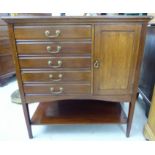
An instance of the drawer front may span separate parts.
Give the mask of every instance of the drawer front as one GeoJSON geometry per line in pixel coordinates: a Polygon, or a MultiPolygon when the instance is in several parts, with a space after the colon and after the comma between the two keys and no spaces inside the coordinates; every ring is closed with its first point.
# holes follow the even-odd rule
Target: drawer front
{"type": "Polygon", "coordinates": [[[22,73],[22,79],[24,83],[32,83],[30,82],[34,83],[45,82],[51,83],[68,82],[90,82],[90,78],[91,76],[90,72],[62,72],[64,71],[60,72],[56,71],[57,72],[49,72],[45,71],[43,72],[30,72],[30,73],[28,72],[22,73]]]}
{"type": "Polygon", "coordinates": [[[63,55],[70,54],[68,55],[81,54],[90,54],[91,52],[91,43],[89,42],[50,42],[52,43],[44,42],[45,43],[39,42],[25,42],[27,43],[19,42],[21,43],[17,43],[17,50],[20,55],[37,55],[41,54],[48,55],[55,55],[60,56],[58,55],[63,55]]]}
{"type": "Polygon", "coordinates": [[[74,39],[80,38],[87,39],[91,37],[91,26],[89,25],[65,25],[67,26],[61,25],[57,25],[55,26],[15,26],[14,30],[15,34],[15,38],[20,40],[25,39],[35,39],[33,40],[42,39],[74,39]]]}
{"type": "Polygon", "coordinates": [[[6,26],[0,26],[0,37],[8,37],[8,27],[6,26]]]}
{"type": "Polygon", "coordinates": [[[24,92],[27,94],[46,94],[55,95],[59,95],[70,94],[68,95],[75,94],[89,94],[90,92],[90,85],[86,85],[70,84],[71,85],[66,84],[66,85],[64,84],[54,85],[55,84],[51,85],[52,84],[44,85],[32,85],[28,84],[24,86],[24,92]]]}
{"type": "Polygon", "coordinates": [[[23,69],[29,69],[33,68],[31,69],[44,68],[56,69],[67,68],[73,68],[71,69],[80,68],[90,68],[91,64],[91,59],[89,58],[58,58],[60,59],[56,58],[52,58],[48,57],[42,58],[36,57],[26,58],[22,57],[24,58],[21,58],[19,62],[20,62],[20,67],[23,69]]]}

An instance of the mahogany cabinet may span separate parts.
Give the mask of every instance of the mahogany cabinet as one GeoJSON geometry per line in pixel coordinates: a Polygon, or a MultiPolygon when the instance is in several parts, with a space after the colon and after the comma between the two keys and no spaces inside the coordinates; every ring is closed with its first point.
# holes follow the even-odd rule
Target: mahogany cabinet
{"type": "Polygon", "coordinates": [[[13,61],[12,51],[10,46],[10,42],[8,34],[8,29],[7,25],[4,21],[0,19],[0,86],[4,84],[8,79],[10,77],[14,75],[15,73],[15,69],[13,61]]]}
{"type": "Polygon", "coordinates": [[[142,57],[147,23],[152,18],[148,17],[117,16],[111,17],[106,16],[88,17],[64,17],[19,17],[3,18],[9,25],[10,36],[13,48],[17,76],[25,118],[30,139],[32,135],[31,125],[40,124],[54,124],[86,123],[126,123],[127,127],[126,136],[129,136],[131,127],[137,93],[139,73],[142,57]],[[40,102],[38,107],[32,118],[30,118],[29,111],[29,104],[34,102],[40,102]],[[129,111],[127,117],[121,107],[122,102],[129,102],[129,111]]]}

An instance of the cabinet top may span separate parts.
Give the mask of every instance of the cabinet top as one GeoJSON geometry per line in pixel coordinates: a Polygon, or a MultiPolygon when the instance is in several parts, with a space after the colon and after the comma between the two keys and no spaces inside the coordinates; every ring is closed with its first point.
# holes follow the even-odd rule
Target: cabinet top
{"type": "Polygon", "coordinates": [[[85,23],[108,22],[147,22],[152,19],[152,16],[16,16],[12,17],[10,16],[8,17],[2,17],[2,19],[8,23],[13,23],[11,24],[18,23],[52,23],[85,23]]]}

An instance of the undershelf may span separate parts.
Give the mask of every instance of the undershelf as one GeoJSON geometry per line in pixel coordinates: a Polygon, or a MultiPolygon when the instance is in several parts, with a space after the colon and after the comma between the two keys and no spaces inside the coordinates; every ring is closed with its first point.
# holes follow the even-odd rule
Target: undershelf
{"type": "Polygon", "coordinates": [[[40,103],[37,108],[31,120],[31,123],[34,124],[77,124],[106,123],[127,123],[127,118],[122,108],[120,103],[113,102],[109,102],[94,100],[65,100],[61,101],[49,102],[40,103]]]}

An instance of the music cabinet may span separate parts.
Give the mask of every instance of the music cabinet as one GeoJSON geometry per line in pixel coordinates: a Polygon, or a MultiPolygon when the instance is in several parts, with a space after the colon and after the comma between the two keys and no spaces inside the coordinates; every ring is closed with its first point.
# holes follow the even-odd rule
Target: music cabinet
{"type": "Polygon", "coordinates": [[[8,23],[11,41],[12,42],[14,57],[16,64],[16,70],[20,93],[21,95],[23,108],[28,131],[30,139],[32,135],[31,125],[40,124],[70,124],[74,123],[78,124],[97,123],[126,123],[127,127],[126,136],[129,136],[133,116],[137,93],[139,73],[143,52],[147,24],[151,17],[114,16],[110,17],[106,16],[84,17],[7,17],[3,19],[8,23]],[[32,118],[30,118],[29,111],[29,103],[40,102],[38,107],[32,118]],[[129,102],[129,112],[127,117],[121,107],[122,102],[129,102]]]}

